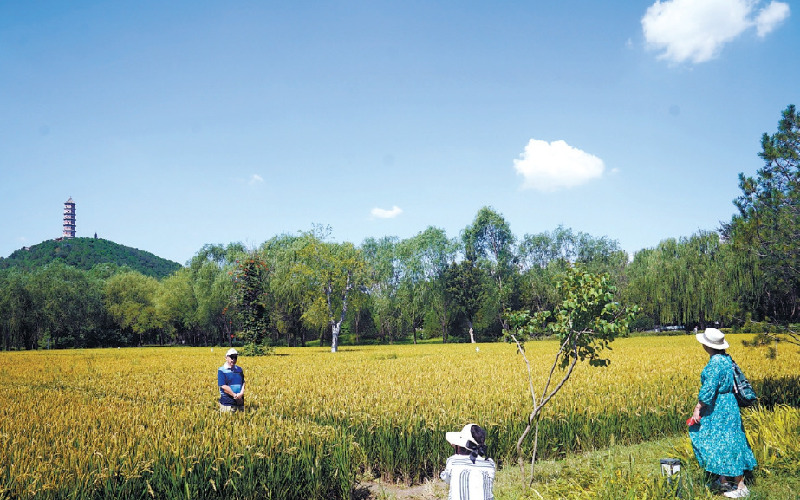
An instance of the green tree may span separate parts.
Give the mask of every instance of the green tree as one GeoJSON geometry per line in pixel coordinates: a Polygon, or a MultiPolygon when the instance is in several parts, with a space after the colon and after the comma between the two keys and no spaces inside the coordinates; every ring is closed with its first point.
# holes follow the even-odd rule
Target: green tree
{"type": "Polygon", "coordinates": [[[233,272],[233,306],[238,315],[241,328],[240,338],[245,342],[260,345],[264,343],[269,325],[269,268],[256,252],[251,252],[239,261],[233,272]]]}
{"type": "Polygon", "coordinates": [[[475,344],[474,323],[476,316],[483,306],[486,295],[485,273],[470,260],[464,260],[458,263],[452,263],[445,273],[446,291],[450,307],[463,315],[467,323],[470,341],[475,344]]]}
{"type": "Polygon", "coordinates": [[[305,322],[318,327],[327,326],[331,333],[331,352],[337,352],[342,324],[347,317],[348,301],[352,294],[360,293],[365,283],[365,264],[362,252],[350,243],[334,243],[325,241],[330,232],[329,228],[317,227],[301,237],[297,251],[297,261],[290,271],[305,292],[307,307],[303,316],[305,322]]]}
{"type": "Polygon", "coordinates": [[[519,246],[518,250],[520,266],[524,269],[543,269],[556,264],[562,271],[567,265],[578,263],[584,265],[587,270],[599,273],[608,273],[613,279],[617,280],[628,261],[627,253],[621,250],[618,242],[607,237],[595,237],[587,233],[575,232],[569,228],[559,225],[555,230],[532,235],[526,234],[519,246]]]}
{"type": "Polygon", "coordinates": [[[399,252],[407,288],[412,289],[414,293],[410,295],[417,300],[418,307],[425,308],[421,310],[415,310],[415,314],[421,314],[435,322],[435,328],[441,332],[443,342],[447,342],[447,332],[453,313],[448,304],[445,277],[448,266],[455,261],[458,250],[458,242],[448,239],[444,230],[432,226],[414,236],[400,243],[399,252]]]}
{"type": "Polygon", "coordinates": [[[361,246],[361,251],[364,257],[366,274],[367,274],[366,290],[370,299],[372,318],[383,341],[390,343],[399,335],[401,326],[400,322],[401,310],[399,291],[401,284],[401,273],[400,264],[397,256],[398,248],[398,237],[384,237],[379,239],[369,238],[365,239],[361,246]]]}
{"type": "Polygon", "coordinates": [[[188,267],[190,271],[193,289],[197,302],[196,318],[199,330],[189,339],[192,344],[207,344],[210,336],[216,344],[230,344],[233,333],[238,326],[233,324],[235,316],[232,306],[233,288],[233,272],[238,260],[246,258],[247,252],[242,243],[232,243],[226,246],[218,245],[205,245],[191,260],[188,267]]]}
{"type": "Polygon", "coordinates": [[[158,327],[155,304],[155,299],[159,286],[158,281],[154,278],[132,271],[112,276],[105,284],[104,301],[108,312],[120,328],[130,331],[139,336],[139,346],[144,343],[145,337],[153,333],[158,327]]]}
{"type": "Polygon", "coordinates": [[[36,345],[36,322],[33,301],[28,284],[29,273],[16,269],[0,270],[0,328],[2,332],[3,350],[16,349],[33,349],[36,345]]]}
{"type": "Polygon", "coordinates": [[[155,299],[155,309],[160,327],[170,341],[184,340],[198,329],[197,312],[199,308],[192,281],[192,271],[188,268],[183,268],[162,280],[158,289],[155,299]]]}
{"type": "Polygon", "coordinates": [[[559,225],[554,231],[535,234],[525,234],[517,249],[520,274],[520,301],[528,310],[539,311],[549,309],[555,306],[558,296],[555,285],[558,276],[564,272],[575,260],[577,255],[574,238],[572,231],[559,225]]]}
{"type": "Polygon", "coordinates": [[[723,225],[723,233],[740,249],[751,253],[755,256],[764,281],[765,292],[759,305],[759,314],[785,322],[796,321],[800,315],[800,310],[798,297],[800,284],[800,117],[794,105],[790,105],[783,111],[776,134],[764,134],[761,141],[762,151],[758,154],[764,163],[754,178],[739,174],[739,184],[742,194],[733,201],[739,212],[734,215],[729,223],[723,225]]]}
{"type": "Polygon", "coordinates": [[[284,234],[272,238],[262,244],[259,250],[260,254],[272,271],[269,279],[270,305],[270,327],[275,330],[276,337],[285,337],[287,345],[305,345],[307,330],[303,324],[303,315],[307,290],[303,287],[303,283],[297,281],[293,271],[298,263],[297,252],[302,243],[302,237],[284,234]]]}
{"type": "Polygon", "coordinates": [[[743,260],[744,255],[734,250],[730,244],[722,242],[718,233],[711,231],[701,231],[688,238],[666,239],[655,248],[637,252],[632,263],[626,268],[627,284],[624,294],[629,300],[643,304],[637,324],[663,324],[698,325],[703,328],[710,322],[720,322],[726,325],[743,316],[742,304],[753,295],[753,274],[752,261],[743,260]],[[643,321],[641,317],[651,318],[650,322],[643,321]]]}
{"type": "Polygon", "coordinates": [[[541,413],[546,404],[554,397],[569,379],[578,361],[588,361],[590,366],[607,366],[610,361],[601,357],[602,351],[618,336],[627,332],[629,323],[635,312],[635,308],[628,309],[621,306],[616,298],[616,288],[610,284],[608,275],[592,274],[578,266],[568,268],[558,286],[562,301],[554,310],[538,312],[532,315],[528,311],[506,312],[511,328],[508,336],[515,344],[528,369],[528,383],[532,406],[525,429],[517,442],[520,468],[523,468],[522,444],[533,428],[534,432],[531,465],[531,483],[533,479],[533,471],[538,443],[538,432],[541,413]],[[545,335],[553,335],[559,342],[559,349],[554,357],[548,376],[541,390],[537,392],[534,387],[530,364],[525,354],[524,340],[539,338],[545,335]],[[560,380],[552,378],[558,367],[562,372],[560,380]]]}
{"type": "Polygon", "coordinates": [[[555,286],[557,276],[564,272],[572,264],[582,264],[587,271],[597,273],[608,273],[614,283],[621,284],[623,279],[628,257],[624,251],[620,250],[618,242],[605,237],[598,238],[583,232],[576,232],[559,224],[553,231],[525,235],[519,245],[517,251],[518,268],[520,269],[520,303],[532,310],[543,310],[553,307],[557,298],[555,286]]]}
{"type": "Polygon", "coordinates": [[[511,285],[515,262],[515,255],[514,250],[515,238],[503,216],[490,207],[482,207],[478,212],[472,224],[465,229],[462,235],[466,259],[475,263],[484,268],[492,279],[496,287],[493,295],[498,300],[497,313],[504,330],[508,328],[503,316],[503,312],[509,305],[513,291],[511,285]]]}
{"type": "Polygon", "coordinates": [[[28,284],[40,333],[39,341],[47,347],[82,347],[90,343],[91,338],[100,326],[100,317],[103,307],[101,294],[94,282],[88,279],[85,272],[59,262],[54,262],[35,270],[31,275],[28,284]]]}

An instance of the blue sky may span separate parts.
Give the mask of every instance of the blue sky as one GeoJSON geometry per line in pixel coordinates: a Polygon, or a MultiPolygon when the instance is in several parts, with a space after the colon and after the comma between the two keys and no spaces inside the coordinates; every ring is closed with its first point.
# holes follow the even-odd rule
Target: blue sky
{"type": "Polygon", "coordinates": [[[502,213],[518,237],[552,230],[559,225],[617,240],[628,253],[656,246],[661,240],[715,229],[734,214],[739,171],[752,176],[759,167],[760,135],[775,132],[781,111],[798,101],[800,30],[796,3],[730,0],[504,2],[442,1],[265,2],[41,1],[3,0],[0,13],[0,256],[60,235],[63,203],[71,196],[77,204],[77,236],[99,236],[185,264],[205,243],[241,242],[254,247],[276,234],[310,230],[313,224],[331,225],[333,240],[360,243],[367,237],[411,237],[433,224],[455,238],[485,204],[502,213]]]}

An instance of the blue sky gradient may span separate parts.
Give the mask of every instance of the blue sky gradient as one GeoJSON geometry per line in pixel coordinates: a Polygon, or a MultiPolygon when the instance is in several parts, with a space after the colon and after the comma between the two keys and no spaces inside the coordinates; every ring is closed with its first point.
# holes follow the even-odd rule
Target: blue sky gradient
{"type": "Polygon", "coordinates": [[[411,237],[433,224],[455,238],[485,204],[502,213],[517,236],[553,230],[558,225],[617,240],[628,253],[655,246],[662,240],[715,229],[734,214],[739,171],[752,176],[759,167],[760,135],[775,132],[782,109],[798,101],[800,30],[792,3],[739,0],[504,2],[382,2],[39,1],[5,0],[0,7],[0,256],[60,235],[63,203],[71,196],[77,204],[77,236],[99,236],[185,264],[206,243],[242,242],[252,247],[277,234],[309,230],[313,224],[331,225],[333,239],[359,244],[367,237],[411,237]]]}

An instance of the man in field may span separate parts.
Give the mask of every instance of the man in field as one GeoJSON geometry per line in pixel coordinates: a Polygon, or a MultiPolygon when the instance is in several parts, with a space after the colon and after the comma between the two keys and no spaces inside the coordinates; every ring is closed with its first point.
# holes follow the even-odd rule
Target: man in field
{"type": "Polygon", "coordinates": [[[232,348],[227,351],[225,363],[218,370],[218,384],[220,392],[219,404],[220,406],[220,412],[232,412],[244,410],[244,394],[245,380],[243,371],[241,367],[237,366],[238,352],[232,348]]]}

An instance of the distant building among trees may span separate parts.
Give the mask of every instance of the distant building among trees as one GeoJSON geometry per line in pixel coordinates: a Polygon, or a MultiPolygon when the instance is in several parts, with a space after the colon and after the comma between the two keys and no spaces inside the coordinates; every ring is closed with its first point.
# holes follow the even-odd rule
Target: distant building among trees
{"type": "Polygon", "coordinates": [[[76,233],[76,218],[75,203],[71,197],[64,203],[63,220],[63,227],[62,238],[74,238],[76,233]]]}

